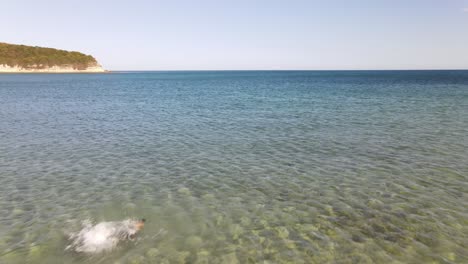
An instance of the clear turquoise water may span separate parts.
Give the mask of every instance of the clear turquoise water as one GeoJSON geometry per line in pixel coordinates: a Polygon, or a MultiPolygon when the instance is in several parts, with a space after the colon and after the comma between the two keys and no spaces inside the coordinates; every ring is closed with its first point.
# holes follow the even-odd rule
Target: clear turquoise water
{"type": "Polygon", "coordinates": [[[468,71],[423,71],[391,72],[155,72],[78,75],[0,75],[0,263],[468,263],[468,71]],[[147,218],[147,224],[137,241],[122,244],[111,253],[90,256],[66,251],[67,232],[80,230],[82,220],[104,221],[121,220],[130,217],[147,218]]]}

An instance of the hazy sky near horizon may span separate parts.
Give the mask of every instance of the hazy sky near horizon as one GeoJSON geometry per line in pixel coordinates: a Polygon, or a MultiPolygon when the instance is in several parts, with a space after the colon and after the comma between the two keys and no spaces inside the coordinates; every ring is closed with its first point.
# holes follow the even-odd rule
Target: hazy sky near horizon
{"type": "Polygon", "coordinates": [[[0,8],[2,12],[0,27],[0,42],[51,47],[79,51],[95,56],[106,69],[115,70],[186,70],[319,69],[468,69],[468,0],[358,0],[354,1],[274,0],[236,0],[232,1],[200,0],[174,0],[170,1],[146,0],[121,1],[59,0],[28,1],[23,0],[0,0],[0,8]]]}

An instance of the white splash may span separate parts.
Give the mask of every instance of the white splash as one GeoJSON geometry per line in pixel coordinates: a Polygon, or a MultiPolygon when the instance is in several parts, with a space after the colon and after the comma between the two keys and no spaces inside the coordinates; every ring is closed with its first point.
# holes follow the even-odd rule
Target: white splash
{"type": "Polygon", "coordinates": [[[90,220],[83,221],[83,229],[78,232],[69,234],[70,245],[67,246],[66,250],[73,250],[77,252],[90,253],[98,253],[106,251],[110,251],[115,248],[120,241],[127,240],[132,240],[138,231],[141,230],[144,224],[144,220],[136,220],[128,219],[123,221],[103,222],[93,225],[90,220]]]}

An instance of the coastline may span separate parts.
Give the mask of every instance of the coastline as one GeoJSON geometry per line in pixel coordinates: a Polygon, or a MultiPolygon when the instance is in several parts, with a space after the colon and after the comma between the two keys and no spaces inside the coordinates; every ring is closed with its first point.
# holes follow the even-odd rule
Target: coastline
{"type": "Polygon", "coordinates": [[[106,73],[110,72],[104,69],[103,69],[101,65],[97,64],[82,70],[76,69],[71,66],[56,66],[39,69],[37,68],[25,68],[16,66],[12,67],[8,66],[9,65],[0,64],[0,74],[4,73],[5,74],[28,73],[106,73]]]}

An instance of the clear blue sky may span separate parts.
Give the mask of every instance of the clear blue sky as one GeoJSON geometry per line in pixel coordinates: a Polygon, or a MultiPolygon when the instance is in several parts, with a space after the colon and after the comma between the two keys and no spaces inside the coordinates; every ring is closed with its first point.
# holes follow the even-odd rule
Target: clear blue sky
{"type": "Polygon", "coordinates": [[[189,0],[154,1],[139,0],[115,1],[97,0],[49,0],[0,0],[1,17],[0,30],[0,42],[53,47],[81,51],[93,55],[109,70],[160,70],[287,69],[427,69],[468,68],[468,0],[357,0],[353,1],[275,0],[189,0]]]}

